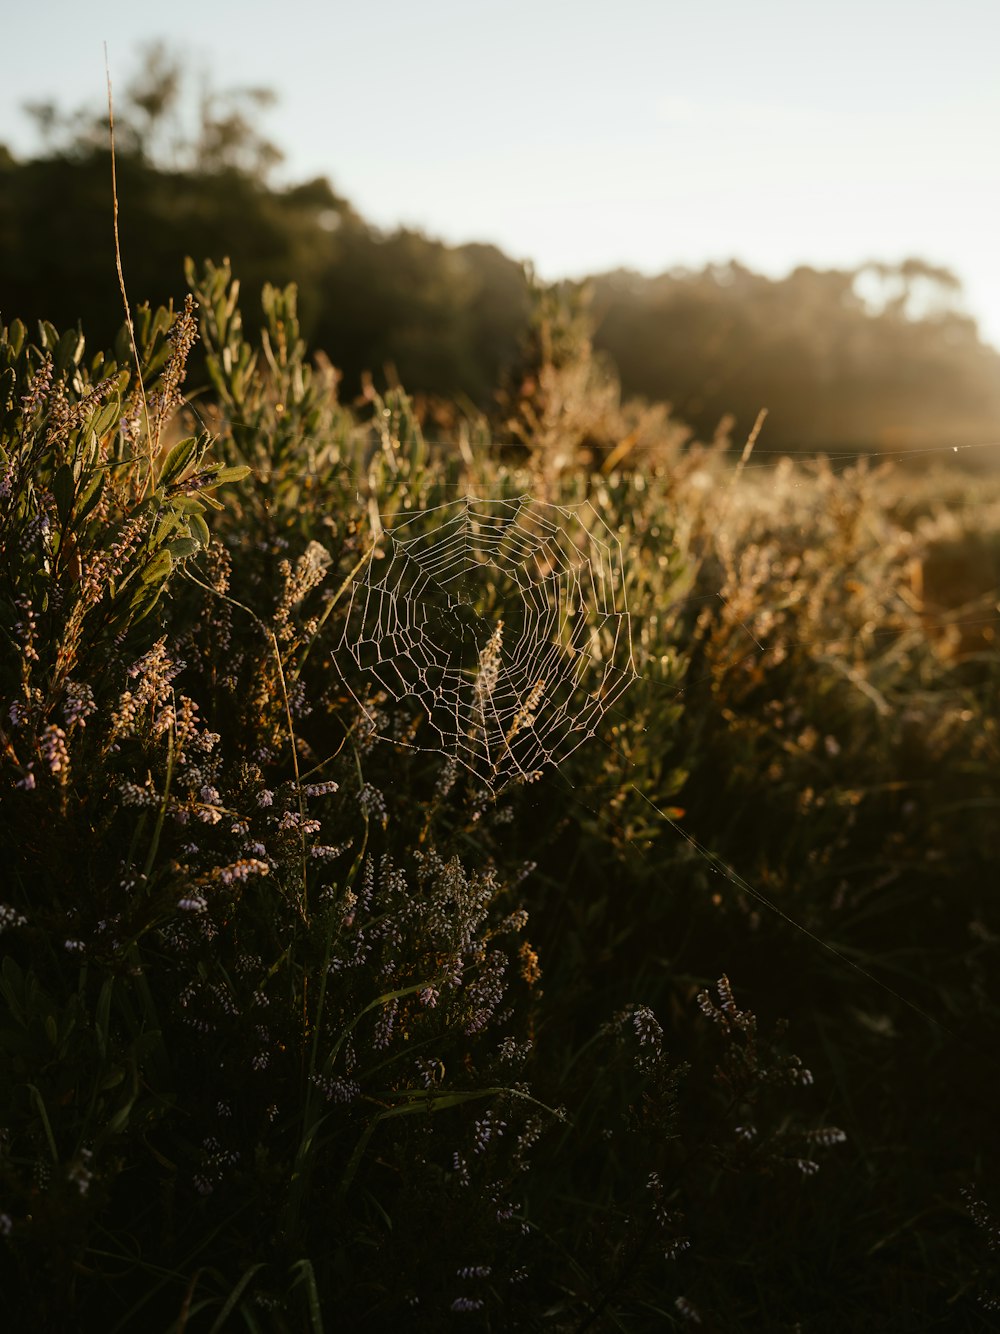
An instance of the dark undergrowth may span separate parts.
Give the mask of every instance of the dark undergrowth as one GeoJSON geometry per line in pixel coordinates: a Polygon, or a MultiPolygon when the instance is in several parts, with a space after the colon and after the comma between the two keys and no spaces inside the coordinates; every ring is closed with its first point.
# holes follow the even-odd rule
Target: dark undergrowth
{"type": "Polygon", "coordinates": [[[127,337],[95,356],[77,332],[0,330],[0,928],[0,1293],[17,1328],[62,1331],[536,1330],[907,1331],[992,1329],[1000,1179],[995,1148],[1000,922],[997,893],[1000,488],[820,462],[731,469],[725,443],[693,445],[665,417],[625,405],[587,351],[553,360],[550,337],[505,403],[503,449],[483,421],[451,416],[448,439],[429,441],[402,391],[344,407],[330,366],[305,363],[292,290],[265,289],[263,340],[247,344],[229,271],[207,267],[184,310],[138,313],[138,379],[127,337]],[[462,565],[462,596],[427,563],[452,522],[493,535],[492,557],[462,565]],[[185,390],[185,360],[198,337],[211,384],[185,390]],[[545,643],[544,668],[517,675],[525,650],[545,643]],[[460,703],[442,723],[443,680],[460,703]],[[439,666],[470,644],[452,679],[439,666]]]}

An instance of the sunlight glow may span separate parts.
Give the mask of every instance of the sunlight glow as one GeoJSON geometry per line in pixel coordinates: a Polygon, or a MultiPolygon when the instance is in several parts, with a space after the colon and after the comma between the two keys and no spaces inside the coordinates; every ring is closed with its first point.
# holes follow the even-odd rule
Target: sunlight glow
{"type": "Polygon", "coordinates": [[[387,229],[404,222],[451,241],[491,240],[551,278],[625,266],[648,272],[733,258],[773,276],[797,266],[843,267],[916,255],[955,271],[985,335],[1000,344],[1000,256],[994,234],[1000,199],[1000,89],[993,64],[1000,45],[1000,9],[988,0],[930,0],[916,8],[899,0],[847,0],[835,7],[804,7],[789,0],[715,0],[697,7],[651,0],[623,0],[615,6],[512,0],[502,11],[441,0],[414,6],[391,0],[351,6],[302,0],[284,5],[279,18],[259,0],[211,5],[177,0],[168,17],[118,0],[86,7],[54,0],[44,6],[19,6],[5,18],[5,45],[11,54],[0,99],[1,141],[28,152],[32,136],[21,105],[51,97],[70,107],[101,100],[103,40],[108,40],[115,78],[129,78],[139,43],[165,36],[218,86],[271,86],[280,98],[265,124],[286,153],[285,176],[328,175],[364,216],[387,229]]]}

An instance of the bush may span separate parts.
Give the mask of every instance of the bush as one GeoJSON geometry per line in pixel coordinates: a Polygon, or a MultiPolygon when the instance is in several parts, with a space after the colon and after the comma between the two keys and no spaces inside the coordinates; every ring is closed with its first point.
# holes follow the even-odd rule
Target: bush
{"type": "MultiPolygon", "coordinates": [[[[3,1288],[11,1311],[37,1329],[320,1329],[338,1317],[348,1328],[641,1329],[700,1322],[726,1329],[928,1328],[959,1316],[979,1329],[961,1188],[974,1176],[990,1129],[976,1065],[948,1028],[983,1051],[996,1022],[997,909],[987,888],[996,786],[996,657],[964,651],[913,591],[913,564],[941,530],[906,522],[886,475],[819,464],[735,477],[723,456],[646,417],[631,444],[607,374],[545,362],[539,412],[518,411],[519,449],[496,451],[482,422],[456,419],[454,443],[430,447],[402,390],[347,411],[328,364],[306,364],[293,289],[264,288],[261,341],[246,342],[229,268],[206,266],[183,310],[139,311],[137,377],[124,331],[113,351],[86,359],[82,335],[42,326],[36,344],[16,321],[0,334],[0,670],[4,863],[0,1184],[3,1288]],[[411,692],[389,689],[360,664],[355,593],[390,541],[393,514],[429,515],[467,494],[583,506],[625,544],[617,594],[630,605],[635,682],[563,764],[506,784],[428,738],[411,692]],[[182,397],[185,360],[199,334],[212,394],[182,397]],[[788,1050],[779,1012],[792,1012],[819,1084],[788,1050]],[[812,1180],[824,1151],[838,1144],[840,1171],[812,1180]],[[737,1005],[724,965],[769,1021],[737,1005]],[[560,403],[573,412],[560,448],[560,403]]],[[[486,579],[491,615],[515,615],[486,579]]],[[[581,643],[600,659],[606,625],[581,643]]],[[[420,592],[439,615],[441,588],[420,592]]]]}

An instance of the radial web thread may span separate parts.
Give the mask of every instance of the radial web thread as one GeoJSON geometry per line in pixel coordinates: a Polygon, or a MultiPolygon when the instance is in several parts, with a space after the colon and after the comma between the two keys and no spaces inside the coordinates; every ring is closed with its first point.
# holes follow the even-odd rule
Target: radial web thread
{"type": "MultiPolygon", "coordinates": [[[[375,553],[355,583],[341,647],[360,670],[372,691],[413,706],[418,721],[405,744],[451,757],[492,788],[532,777],[548,765],[558,763],[595,732],[606,712],[636,678],[620,541],[589,502],[574,506],[547,504],[526,495],[502,500],[469,497],[428,510],[389,517],[375,553]]],[[[370,716],[374,695],[349,687],[370,716]]]]}

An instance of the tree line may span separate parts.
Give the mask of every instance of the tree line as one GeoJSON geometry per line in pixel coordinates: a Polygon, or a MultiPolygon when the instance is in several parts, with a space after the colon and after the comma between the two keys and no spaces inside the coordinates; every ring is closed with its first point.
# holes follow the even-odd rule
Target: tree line
{"type": "MultiPolygon", "coordinates": [[[[530,271],[489,243],[450,246],[411,229],[381,230],[368,223],[325,177],[288,185],[274,181],[282,151],[259,130],[260,114],[273,96],[261,88],[189,97],[183,64],[162,45],[155,45],[115,109],[121,243],[129,287],[155,303],[184,297],[183,257],[230,259],[247,292],[253,297],[266,281],[299,284],[302,327],[312,349],[324,352],[342,374],[344,395],[356,395],[368,373],[425,395],[464,399],[480,410],[497,413],[496,386],[518,384],[538,342],[530,335],[539,293],[530,271]]],[[[918,258],[903,263],[826,271],[804,266],[779,280],[760,275],[734,262],[647,276],[622,270],[559,286],[572,336],[619,378],[624,395],[665,403],[702,438],[714,437],[724,421],[739,439],[766,406],[768,447],[791,450],[914,449],[985,443],[1000,434],[1000,354],[982,341],[951,273],[918,258]]],[[[106,114],[39,103],[28,108],[38,131],[38,151],[21,160],[0,145],[0,313],[71,326],[85,316],[94,345],[104,345],[120,324],[120,300],[115,280],[106,114]]]]}

